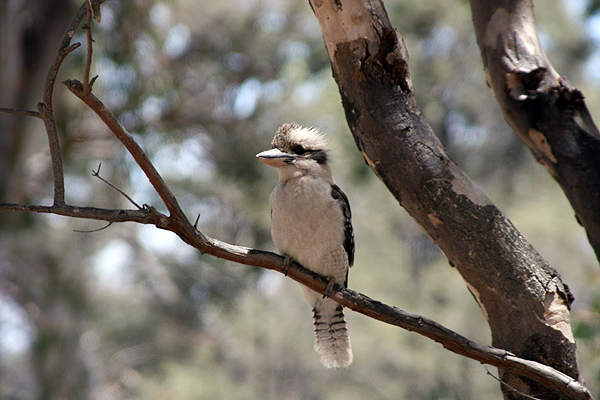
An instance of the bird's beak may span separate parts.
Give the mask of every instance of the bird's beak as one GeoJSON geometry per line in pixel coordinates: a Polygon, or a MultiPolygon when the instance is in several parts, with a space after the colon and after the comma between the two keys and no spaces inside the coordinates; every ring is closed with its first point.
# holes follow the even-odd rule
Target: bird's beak
{"type": "Polygon", "coordinates": [[[291,154],[283,152],[276,148],[256,154],[256,157],[261,161],[269,166],[278,167],[284,166],[292,163],[298,156],[291,154]]]}

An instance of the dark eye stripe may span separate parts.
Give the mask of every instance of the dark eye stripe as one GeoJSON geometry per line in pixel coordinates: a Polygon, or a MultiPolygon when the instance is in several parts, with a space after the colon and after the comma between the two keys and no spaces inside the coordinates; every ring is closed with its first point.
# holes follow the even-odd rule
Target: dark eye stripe
{"type": "Polygon", "coordinates": [[[328,159],[327,152],[326,150],[320,150],[306,149],[301,145],[297,145],[291,149],[291,152],[299,156],[303,156],[303,158],[312,158],[320,164],[326,163],[328,159]]]}
{"type": "Polygon", "coordinates": [[[316,150],[318,151],[313,151],[313,153],[311,156],[312,158],[316,160],[318,164],[322,164],[327,162],[327,152],[322,150],[316,150]]]}

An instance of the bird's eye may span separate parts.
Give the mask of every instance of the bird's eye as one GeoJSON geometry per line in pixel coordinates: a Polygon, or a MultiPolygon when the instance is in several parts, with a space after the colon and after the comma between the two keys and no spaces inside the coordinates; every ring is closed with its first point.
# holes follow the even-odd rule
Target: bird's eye
{"type": "Polygon", "coordinates": [[[306,151],[302,145],[298,145],[292,149],[295,154],[301,155],[305,153],[306,151]]]}

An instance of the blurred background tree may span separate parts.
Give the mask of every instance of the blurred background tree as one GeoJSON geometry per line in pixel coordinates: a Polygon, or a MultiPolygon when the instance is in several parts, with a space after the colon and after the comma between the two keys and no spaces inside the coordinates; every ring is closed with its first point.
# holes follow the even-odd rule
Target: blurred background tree
{"type": "MultiPolygon", "coordinates": [[[[312,348],[311,316],[297,284],[274,272],[240,266],[196,253],[171,233],[135,224],[116,224],[97,232],[79,233],[103,227],[102,223],[45,215],[1,213],[0,226],[0,398],[21,399],[162,399],[166,398],[271,399],[501,399],[498,384],[481,365],[452,354],[425,339],[349,312],[348,319],[356,360],[348,370],[324,370],[312,348]]],[[[289,0],[223,1],[108,1],[102,5],[102,22],[92,28],[95,40],[93,74],[100,75],[93,90],[135,136],[174,191],[191,220],[200,214],[199,225],[206,234],[232,243],[271,250],[268,196],[278,177],[253,157],[268,146],[277,127],[290,120],[320,128],[331,139],[335,175],[351,202],[357,246],[355,267],[351,270],[349,287],[385,302],[429,317],[480,343],[490,343],[488,326],[460,277],[365,165],[350,136],[317,21],[307,3],[289,0]]],[[[576,296],[572,316],[581,372],[590,390],[597,393],[600,382],[600,270],[586,238],[562,192],[507,126],[485,81],[467,2],[432,0],[422,2],[386,1],[392,23],[402,32],[410,54],[414,87],[421,109],[451,155],[561,275],[576,296]]],[[[139,204],[162,205],[138,167],[104,125],[69,92],[57,86],[55,104],[65,161],[67,200],[72,204],[105,207],[129,207],[126,199],[90,174],[102,162],[101,175],[130,194],[139,204]]],[[[32,110],[40,99],[46,74],[66,26],[80,4],[65,0],[0,1],[0,106],[32,110]]],[[[539,32],[552,64],[586,95],[592,115],[599,105],[600,14],[594,1],[543,0],[535,3],[539,32]]],[[[0,202],[48,204],[53,191],[45,131],[39,120],[0,114],[0,202]]],[[[69,56],[58,81],[82,75],[85,48],[69,56]]]]}

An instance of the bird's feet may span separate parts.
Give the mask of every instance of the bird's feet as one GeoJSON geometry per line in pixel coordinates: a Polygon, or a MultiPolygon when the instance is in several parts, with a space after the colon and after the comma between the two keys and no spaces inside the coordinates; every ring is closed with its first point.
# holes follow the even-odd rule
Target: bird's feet
{"type": "Polygon", "coordinates": [[[332,291],[335,284],[335,281],[332,279],[334,278],[329,278],[324,292],[323,297],[324,298],[330,297],[330,295],[332,291]]]}
{"type": "Polygon", "coordinates": [[[283,266],[282,264],[282,270],[285,276],[287,276],[289,268],[294,262],[294,259],[290,256],[286,254],[284,256],[283,266]]]}

